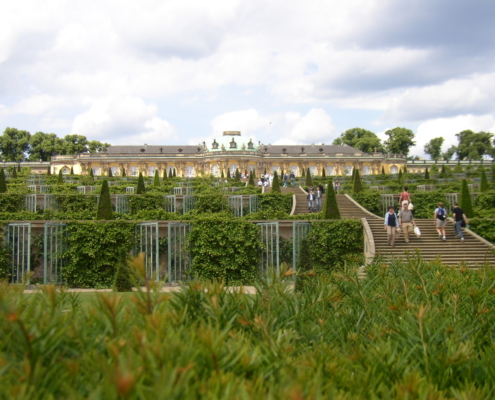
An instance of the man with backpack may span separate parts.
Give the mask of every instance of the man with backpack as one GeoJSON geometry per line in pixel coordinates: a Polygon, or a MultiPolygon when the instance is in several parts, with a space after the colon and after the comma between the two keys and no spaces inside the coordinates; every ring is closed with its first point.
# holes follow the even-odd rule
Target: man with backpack
{"type": "Polygon", "coordinates": [[[447,213],[445,209],[442,202],[438,202],[438,208],[435,209],[434,219],[434,223],[436,227],[436,229],[440,239],[446,240],[446,233],[445,229],[447,220],[447,213]]]}
{"type": "Polygon", "coordinates": [[[464,238],[462,230],[463,224],[464,222],[464,227],[467,223],[468,225],[468,220],[463,210],[459,207],[457,202],[456,202],[452,211],[454,216],[455,224],[455,232],[457,237],[460,237],[462,243],[463,241],[464,243],[464,238]]]}

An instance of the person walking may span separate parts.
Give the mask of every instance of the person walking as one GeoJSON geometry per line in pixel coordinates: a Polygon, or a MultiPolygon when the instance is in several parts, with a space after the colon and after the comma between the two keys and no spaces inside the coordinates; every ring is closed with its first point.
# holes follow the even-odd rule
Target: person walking
{"type": "Polygon", "coordinates": [[[283,187],[286,188],[288,187],[287,182],[288,184],[288,177],[287,173],[284,173],[283,178],[283,187]]]}
{"type": "Polygon", "coordinates": [[[289,178],[291,183],[292,188],[294,185],[295,176],[294,172],[291,171],[289,178]]]}
{"type": "Polygon", "coordinates": [[[408,204],[411,202],[410,195],[408,192],[408,188],[406,185],[403,189],[403,191],[400,195],[399,201],[399,205],[402,209],[402,205],[404,201],[407,201],[407,205],[408,204]]]}
{"type": "Polygon", "coordinates": [[[463,210],[459,207],[457,202],[454,202],[454,207],[452,211],[454,216],[455,224],[454,229],[455,227],[455,232],[457,237],[460,237],[462,243],[465,240],[463,234],[462,229],[462,225],[464,221],[466,225],[469,223],[467,218],[463,210]]]}
{"type": "Polygon", "coordinates": [[[308,209],[310,213],[313,213],[314,209],[314,207],[315,195],[313,190],[310,190],[309,194],[307,195],[308,205],[308,209]]]}
{"type": "Polygon", "coordinates": [[[395,212],[394,206],[390,206],[389,211],[385,214],[384,223],[384,229],[387,233],[387,244],[390,246],[395,247],[395,241],[397,229],[400,227],[398,218],[395,212]]]}
{"type": "Polygon", "coordinates": [[[321,210],[322,200],[324,192],[324,189],[321,183],[319,183],[316,189],[316,205],[317,211],[319,211],[321,210]]]}
{"type": "Polygon", "coordinates": [[[334,186],[334,187],[336,194],[337,194],[340,188],[340,184],[339,180],[336,180],[334,186]]]}
{"type": "Polygon", "coordinates": [[[446,240],[446,233],[445,229],[447,221],[447,213],[445,209],[442,202],[438,202],[438,208],[435,209],[434,219],[434,223],[436,227],[436,229],[440,239],[446,240]]]}
{"type": "Polygon", "coordinates": [[[415,226],[415,223],[414,218],[412,213],[408,208],[408,204],[404,203],[401,210],[398,215],[399,221],[399,226],[403,229],[404,233],[405,243],[409,243],[409,234],[413,234],[413,226],[415,226]]]}

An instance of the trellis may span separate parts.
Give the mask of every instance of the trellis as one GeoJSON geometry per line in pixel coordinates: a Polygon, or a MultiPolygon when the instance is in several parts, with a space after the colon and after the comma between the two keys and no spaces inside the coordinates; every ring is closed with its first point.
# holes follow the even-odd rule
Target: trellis
{"type": "Polygon", "coordinates": [[[191,264],[191,255],[188,249],[187,243],[187,239],[190,229],[190,224],[184,223],[168,223],[168,280],[171,282],[183,281],[189,279],[191,264]]]}
{"type": "Polygon", "coordinates": [[[147,279],[152,279],[153,277],[158,281],[160,277],[159,274],[159,228],[157,222],[152,222],[150,223],[140,223],[135,226],[135,245],[134,250],[135,254],[141,253],[145,253],[145,270],[147,279]]]}
{"type": "Polygon", "coordinates": [[[63,254],[67,251],[68,241],[67,224],[59,223],[45,223],[44,228],[44,284],[60,284],[64,283],[63,273],[63,269],[66,263],[66,259],[63,254]]]}
{"type": "Polygon", "coordinates": [[[28,274],[30,271],[31,243],[31,223],[12,223],[7,225],[6,230],[6,247],[11,259],[11,283],[21,283],[26,280],[29,283],[28,274]]]}
{"type": "Polygon", "coordinates": [[[184,196],[183,199],[183,214],[185,214],[195,208],[195,196],[184,196]]]}
{"type": "Polygon", "coordinates": [[[165,196],[165,210],[168,212],[176,212],[177,210],[177,199],[175,195],[169,195],[165,196]]]}
{"type": "Polygon", "coordinates": [[[116,198],[115,206],[117,214],[118,213],[129,213],[129,196],[127,195],[116,195],[115,200],[116,198]]]}
{"type": "Polygon", "coordinates": [[[294,222],[293,225],[293,269],[296,270],[300,259],[300,257],[302,242],[307,236],[311,229],[311,224],[306,222],[294,222]]]}
{"type": "Polygon", "coordinates": [[[260,256],[260,264],[259,268],[261,274],[266,274],[269,268],[276,268],[278,273],[280,265],[279,260],[279,226],[278,222],[270,222],[268,223],[259,223],[256,225],[260,226],[260,237],[263,245],[260,256]]]}
{"type": "Polygon", "coordinates": [[[44,210],[56,210],[58,207],[56,196],[51,194],[45,194],[43,198],[43,206],[44,210]]]}
{"type": "Polygon", "coordinates": [[[249,212],[252,213],[257,212],[259,207],[259,197],[256,195],[250,195],[249,198],[249,212]]]}
{"type": "Polygon", "coordinates": [[[36,212],[37,210],[37,195],[35,194],[25,195],[25,206],[28,211],[32,212],[36,212]]]}
{"type": "Polygon", "coordinates": [[[243,200],[242,195],[237,195],[239,196],[229,196],[228,199],[228,204],[231,209],[236,217],[242,217],[243,215],[243,200]]]}

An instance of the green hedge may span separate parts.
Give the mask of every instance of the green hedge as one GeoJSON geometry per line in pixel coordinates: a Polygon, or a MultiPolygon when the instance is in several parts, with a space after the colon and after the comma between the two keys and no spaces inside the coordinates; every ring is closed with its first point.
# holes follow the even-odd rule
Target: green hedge
{"type": "Polygon", "coordinates": [[[68,285],[72,287],[91,288],[111,288],[114,281],[117,266],[122,260],[122,255],[130,253],[134,242],[134,223],[119,221],[103,222],[69,223],[68,228],[68,249],[66,253],[67,264],[64,268],[64,277],[68,285]]]}
{"type": "Polygon", "coordinates": [[[473,218],[469,220],[471,230],[485,239],[495,244],[495,219],[490,220],[477,218],[473,218]]]}
{"type": "Polygon", "coordinates": [[[220,279],[230,284],[252,284],[258,278],[259,250],[263,247],[259,236],[260,228],[255,224],[237,219],[214,216],[194,220],[188,239],[192,256],[192,273],[205,280],[220,279]]]}

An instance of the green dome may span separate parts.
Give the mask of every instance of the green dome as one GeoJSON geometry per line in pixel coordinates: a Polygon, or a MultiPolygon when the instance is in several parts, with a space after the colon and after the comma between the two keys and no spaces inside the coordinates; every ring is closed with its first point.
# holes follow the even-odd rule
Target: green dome
{"type": "Polygon", "coordinates": [[[206,144],[209,152],[234,151],[247,151],[254,152],[258,150],[258,146],[254,144],[250,138],[242,137],[239,131],[225,131],[221,137],[216,138],[211,142],[206,144]]]}

